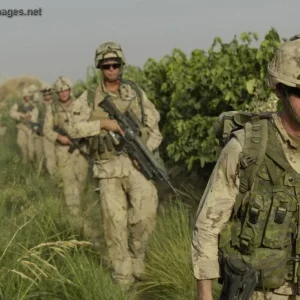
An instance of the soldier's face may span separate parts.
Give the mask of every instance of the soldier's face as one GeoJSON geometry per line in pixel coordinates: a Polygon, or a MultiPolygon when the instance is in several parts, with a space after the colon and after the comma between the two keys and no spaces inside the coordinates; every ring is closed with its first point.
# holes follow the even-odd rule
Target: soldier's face
{"type": "Polygon", "coordinates": [[[69,89],[67,90],[61,91],[58,93],[59,97],[59,100],[63,102],[67,102],[65,101],[69,100],[71,94],[71,90],[69,89]]]}
{"type": "Polygon", "coordinates": [[[300,117],[300,88],[298,92],[299,94],[299,95],[294,94],[290,94],[290,97],[289,97],[291,105],[294,111],[298,117],[300,117]]]}
{"type": "Polygon", "coordinates": [[[118,80],[121,70],[121,63],[115,60],[107,60],[109,61],[105,61],[101,67],[101,69],[105,78],[112,82],[118,80]]]}
{"type": "Polygon", "coordinates": [[[48,94],[44,95],[44,96],[43,98],[45,102],[51,102],[52,100],[52,94],[48,94]]]}
{"type": "MultiPolygon", "coordinates": [[[[296,116],[300,117],[300,89],[295,87],[290,87],[286,86],[284,87],[283,85],[279,84],[276,88],[276,94],[278,98],[279,98],[285,103],[286,98],[288,95],[288,101],[290,102],[290,106],[291,106],[296,116]]],[[[285,110],[289,115],[289,108],[287,105],[283,105],[285,106],[285,110]]]]}
{"type": "Polygon", "coordinates": [[[31,96],[24,96],[23,98],[26,103],[27,103],[31,100],[31,96]]]}

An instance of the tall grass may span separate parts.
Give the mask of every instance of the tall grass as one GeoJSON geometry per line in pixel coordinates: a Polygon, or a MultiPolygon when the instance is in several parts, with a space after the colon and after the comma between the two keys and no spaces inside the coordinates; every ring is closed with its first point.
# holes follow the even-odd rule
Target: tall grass
{"type": "MultiPolygon", "coordinates": [[[[193,212],[190,207],[178,200],[174,201],[162,201],[159,210],[156,229],[150,240],[146,261],[146,271],[142,282],[137,283],[129,290],[123,291],[111,278],[111,270],[104,263],[103,256],[105,251],[104,240],[101,249],[94,249],[83,234],[79,227],[71,228],[63,213],[63,201],[62,183],[59,177],[50,177],[42,169],[39,173],[35,165],[22,166],[19,151],[15,143],[17,132],[10,126],[7,135],[0,140],[0,224],[1,228],[0,243],[0,299],[19,300],[23,299],[62,300],[107,300],[187,300],[196,299],[196,288],[192,270],[190,252],[193,212]]],[[[100,234],[103,240],[98,195],[94,191],[94,185],[90,177],[84,198],[86,212],[83,217],[88,215],[96,218],[100,234]]]]}
{"type": "Polygon", "coordinates": [[[190,214],[187,207],[181,201],[175,201],[177,202],[167,203],[160,207],[159,217],[158,217],[156,229],[151,239],[147,256],[147,263],[145,277],[145,282],[140,284],[140,289],[152,299],[195,299],[195,281],[192,273],[192,269],[190,253],[191,229],[191,225],[190,214]]]}

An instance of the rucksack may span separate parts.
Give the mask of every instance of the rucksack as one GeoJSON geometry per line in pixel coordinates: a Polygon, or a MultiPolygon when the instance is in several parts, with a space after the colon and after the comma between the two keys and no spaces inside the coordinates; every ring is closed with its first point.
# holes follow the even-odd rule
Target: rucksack
{"type": "Polygon", "coordinates": [[[219,142],[219,144],[222,148],[229,142],[232,137],[234,137],[240,142],[242,149],[239,160],[239,176],[240,180],[239,189],[239,193],[235,202],[233,214],[236,215],[239,209],[243,199],[247,191],[251,190],[254,180],[263,161],[266,152],[268,140],[268,130],[270,122],[269,122],[272,117],[273,112],[259,113],[261,114],[239,111],[229,111],[221,114],[217,119],[214,125],[215,134],[219,142]],[[244,130],[243,139],[241,142],[241,130],[244,130]]]}

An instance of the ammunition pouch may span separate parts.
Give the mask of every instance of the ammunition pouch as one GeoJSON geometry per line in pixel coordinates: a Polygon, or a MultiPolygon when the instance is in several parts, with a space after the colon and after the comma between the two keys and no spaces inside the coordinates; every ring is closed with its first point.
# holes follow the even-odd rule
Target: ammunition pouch
{"type": "Polygon", "coordinates": [[[232,254],[225,257],[221,257],[221,264],[223,284],[220,300],[249,300],[258,282],[258,278],[257,273],[252,265],[244,262],[239,256],[238,254],[232,254]]]}
{"type": "Polygon", "coordinates": [[[96,136],[90,138],[89,145],[89,152],[91,156],[97,159],[103,160],[107,160],[112,158],[117,155],[120,155],[121,153],[117,147],[120,143],[116,137],[116,135],[112,133],[111,134],[105,131],[105,133],[101,133],[100,135],[96,136]]]}

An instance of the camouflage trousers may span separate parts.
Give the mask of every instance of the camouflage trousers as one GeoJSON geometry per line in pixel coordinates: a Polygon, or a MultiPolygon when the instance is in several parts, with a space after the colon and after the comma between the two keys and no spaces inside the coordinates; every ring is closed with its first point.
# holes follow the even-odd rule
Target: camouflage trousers
{"type": "Polygon", "coordinates": [[[22,154],[22,162],[24,163],[28,163],[29,161],[33,161],[34,157],[34,148],[33,144],[32,131],[28,128],[23,125],[22,125],[18,127],[17,138],[17,143],[21,150],[22,154]]]}
{"type": "Polygon", "coordinates": [[[38,135],[35,133],[33,133],[32,136],[33,140],[34,156],[37,164],[40,164],[42,159],[43,159],[44,150],[43,149],[43,137],[38,135]]]}
{"type": "Polygon", "coordinates": [[[43,139],[43,147],[45,158],[45,162],[46,168],[49,174],[52,175],[56,172],[57,166],[57,161],[55,149],[55,144],[49,140],[44,136],[43,139]]]}
{"type": "Polygon", "coordinates": [[[109,258],[112,264],[114,272],[113,277],[121,284],[129,284],[134,281],[134,277],[139,278],[142,274],[144,270],[144,262],[145,254],[149,238],[155,227],[158,202],[157,190],[152,182],[147,180],[138,170],[134,169],[128,175],[118,178],[105,178],[99,179],[100,199],[105,236],[109,258]]]}
{"type": "Polygon", "coordinates": [[[72,153],[68,153],[68,146],[56,146],[56,151],[58,166],[58,170],[63,182],[63,185],[65,202],[68,214],[68,219],[72,222],[80,222],[82,211],[82,196],[88,171],[88,162],[85,157],[80,154],[78,150],[76,150],[72,153]]]}

